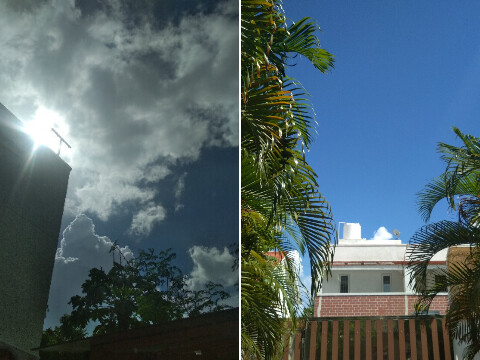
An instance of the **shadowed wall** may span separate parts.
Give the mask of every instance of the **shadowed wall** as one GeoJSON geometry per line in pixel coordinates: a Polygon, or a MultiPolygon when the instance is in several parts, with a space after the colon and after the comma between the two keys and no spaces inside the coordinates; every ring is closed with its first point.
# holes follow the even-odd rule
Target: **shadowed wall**
{"type": "Polygon", "coordinates": [[[69,176],[71,168],[51,150],[42,146],[33,152],[33,141],[21,131],[21,122],[12,115],[4,106],[0,104],[0,289],[0,341],[7,344],[28,352],[33,348],[38,347],[40,343],[55,255],[69,176]]]}

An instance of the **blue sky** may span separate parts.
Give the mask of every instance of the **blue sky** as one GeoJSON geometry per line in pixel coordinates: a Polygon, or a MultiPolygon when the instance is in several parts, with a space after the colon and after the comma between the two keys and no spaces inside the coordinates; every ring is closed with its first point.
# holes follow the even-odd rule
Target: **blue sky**
{"type": "MultiPolygon", "coordinates": [[[[335,56],[335,68],[330,74],[322,75],[303,59],[293,59],[288,75],[297,78],[310,93],[319,124],[317,138],[306,158],[318,175],[320,189],[331,205],[335,221],[358,222],[362,225],[362,236],[370,239],[379,227],[384,226],[390,231],[398,228],[405,243],[423,223],[416,208],[416,194],[431,178],[440,174],[445,169],[436,151],[438,141],[459,145],[451,126],[457,126],[464,132],[480,137],[480,103],[476,101],[480,79],[480,3],[471,1],[453,3],[446,1],[427,2],[409,1],[386,2],[382,1],[318,1],[296,0],[284,2],[284,8],[288,18],[297,21],[306,16],[314,18],[323,31],[318,34],[322,46],[335,56]]],[[[433,221],[451,217],[445,206],[438,206],[432,217],[433,221]]]]}
{"type": "MultiPolygon", "coordinates": [[[[308,161],[318,173],[320,188],[331,204],[336,221],[361,222],[363,236],[369,238],[378,227],[395,228],[402,232],[401,238],[406,242],[422,223],[415,206],[415,195],[432,177],[441,173],[444,167],[436,151],[438,141],[459,144],[451,129],[455,125],[464,132],[479,135],[480,103],[475,103],[480,74],[480,24],[477,16],[480,11],[480,4],[471,2],[452,6],[447,1],[430,4],[405,1],[401,3],[337,1],[288,1],[284,5],[287,16],[295,21],[306,15],[313,17],[322,29],[319,35],[322,46],[335,55],[335,70],[324,76],[304,60],[294,59],[295,67],[289,69],[289,74],[299,80],[310,93],[319,124],[317,138],[308,155],[308,161]]],[[[435,219],[446,217],[446,208],[435,212],[435,219]]]]}

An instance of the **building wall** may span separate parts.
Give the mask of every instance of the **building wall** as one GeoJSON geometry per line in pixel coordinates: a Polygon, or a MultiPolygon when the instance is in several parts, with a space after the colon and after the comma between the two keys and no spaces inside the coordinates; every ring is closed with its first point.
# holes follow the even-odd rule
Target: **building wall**
{"type": "Polygon", "coordinates": [[[92,346],[89,359],[94,360],[114,359],[120,360],[162,359],[195,360],[200,359],[237,360],[239,356],[239,323],[238,319],[239,308],[204,314],[195,318],[189,318],[143,328],[136,329],[128,332],[118,334],[117,338],[106,336],[92,340],[92,346]]]}
{"type": "MultiPolygon", "coordinates": [[[[414,305],[418,300],[417,296],[413,295],[344,295],[340,296],[323,296],[315,298],[314,313],[316,317],[334,317],[357,316],[390,316],[411,315],[414,311],[414,305]],[[407,301],[407,309],[405,306],[405,301],[407,301]]],[[[431,311],[438,311],[444,315],[448,307],[448,295],[438,295],[433,301],[430,308],[431,311]]]]}
{"type": "MultiPolygon", "coordinates": [[[[445,295],[437,295],[432,302],[430,307],[429,310],[432,311],[439,311],[441,315],[445,314],[448,308],[449,302],[448,295],[446,292],[445,295]]],[[[414,306],[417,301],[418,303],[418,297],[414,295],[410,295],[411,296],[408,296],[409,315],[410,313],[411,315],[414,310],[414,306]]]]}
{"type": "Polygon", "coordinates": [[[0,104],[0,281],[0,341],[16,348],[26,351],[39,346],[46,310],[52,272],[69,176],[71,168],[49,149],[41,147],[32,153],[32,140],[19,130],[20,122],[0,104]]]}
{"type": "Polygon", "coordinates": [[[391,275],[391,288],[390,292],[403,292],[404,290],[403,270],[354,270],[342,269],[339,267],[332,271],[332,276],[322,285],[322,294],[333,293],[340,293],[340,275],[349,275],[349,293],[373,293],[383,292],[382,281],[382,275],[391,275]]]}

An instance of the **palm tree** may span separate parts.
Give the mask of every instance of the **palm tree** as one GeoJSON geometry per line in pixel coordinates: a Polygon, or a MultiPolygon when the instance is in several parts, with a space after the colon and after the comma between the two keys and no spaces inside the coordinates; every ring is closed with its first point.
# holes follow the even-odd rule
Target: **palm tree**
{"type": "Polygon", "coordinates": [[[460,147],[439,143],[438,148],[442,159],[447,165],[444,173],[430,182],[418,196],[419,211],[425,221],[428,221],[436,204],[446,198],[451,209],[458,212],[458,221],[442,221],[426,225],[416,232],[412,238],[408,249],[409,267],[412,273],[412,286],[421,294],[419,308],[427,309],[434,297],[448,286],[450,290],[450,306],[446,316],[447,325],[453,337],[468,344],[464,354],[465,359],[473,359],[474,355],[480,351],[480,191],[480,138],[462,133],[459,129],[454,127],[454,131],[464,144],[460,147]],[[440,275],[433,286],[426,286],[428,263],[436,253],[443,249],[464,244],[470,244],[470,254],[464,263],[449,264],[448,270],[436,270],[436,274],[440,275]]]}
{"type": "Polygon", "coordinates": [[[241,259],[242,323],[242,351],[246,358],[274,358],[287,329],[285,318],[292,318],[290,330],[295,328],[295,320],[301,309],[301,284],[293,261],[288,256],[289,251],[296,249],[302,254],[308,253],[312,269],[311,296],[317,292],[322,277],[328,270],[332,252],[331,241],[335,231],[329,206],[318,190],[316,175],[305,159],[305,152],[312,142],[315,122],[305,91],[295,80],[285,76],[290,61],[299,55],[306,57],[320,71],[325,72],[332,67],[333,57],[320,47],[315,32],[317,28],[311,19],[307,18],[288,26],[279,0],[242,0],[241,41],[241,215],[242,248],[241,259]],[[282,261],[269,257],[266,253],[274,248],[278,252],[282,261]]]}

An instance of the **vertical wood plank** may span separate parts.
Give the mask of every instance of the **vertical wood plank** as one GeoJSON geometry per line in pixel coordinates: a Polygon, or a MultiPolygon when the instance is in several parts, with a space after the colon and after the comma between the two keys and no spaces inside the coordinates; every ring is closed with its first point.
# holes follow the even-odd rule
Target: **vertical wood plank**
{"type": "Polygon", "coordinates": [[[322,332],[321,337],[322,335],[321,344],[321,360],[327,360],[327,349],[328,329],[328,321],[322,321],[322,332]]]}
{"type": "Polygon", "coordinates": [[[332,360],[338,360],[338,348],[339,322],[338,320],[334,320],[333,322],[332,331],[332,360]]]}
{"type": "Polygon", "coordinates": [[[425,322],[423,320],[420,322],[421,342],[422,356],[422,360],[428,360],[428,349],[427,338],[425,322]]]}
{"type": "Polygon", "coordinates": [[[289,336],[286,341],[284,347],[284,353],[283,360],[289,360],[290,350],[291,341],[291,337],[289,336]]]}
{"type": "Polygon", "coordinates": [[[344,320],[343,343],[343,360],[349,360],[349,322],[348,320],[344,320]]]}
{"type": "Polygon", "coordinates": [[[450,339],[448,331],[448,329],[446,326],[446,320],[444,316],[442,319],[442,330],[443,334],[444,350],[445,360],[451,360],[450,343],[450,339]]]}
{"type": "Polygon", "coordinates": [[[417,360],[417,354],[416,339],[415,320],[413,319],[409,319],[409,324],[410,342],[411,360],[417,360]]]}
{"type": "Polygon", "coordinates": [[[394,340],[393,327],[393,321],[392,319],[388,319],[387,322],[387,330],[388,338],[387,342],[388,346],[388,359],[390,360],[394,360],[395,354],[394,340]]]}
{"type": "Polygon", "coordinates": [[[314,320],[311,324],[310,339],[309,353],[310,353],[309,359],[311,360],[315,360],[316,351],[316,347],[317,327],[317,322],[315,321],[314,320]]]}
{"type": "Polygon", "coordinates": [[[360,341],[360,320],[355,320],[354,331],[354,359],[356,360],[360,360],[360,355],[361,350],[360,341]]]}
{"type": "Polygon", "coordinates": [[[300,347],[301,339],[301,333],[302,332],[298,331],[296,333],[294,345],[294,360],[300,360],[301,351],[300,347]]]}
{"type": "Polygon", "coordinates": [[[433,350],[434,360],[440,360],[439,345],[438,336],[437,319],[435,318],[433,318],[431,322],[432,338],[432,342],[433,350]]]}
{"type": "Polygon", "coordinates": [[[365,325],[365,339],[366,355],[366,359],[371,360],[372,358],[372,352],[371,333],[371,320],[366,320],[365,325]]]}
{"type": "Polygon", "coordinates": [[[404,320],[402,319],[398,319],[399,339],[399,353],[400,351],[399,358],[401,360],[406,360],[406,344],[405,340],[406,338],[404,328],[404,320]]]}
{"type": "Polygon", "coordinates": [[[377,319],[376,322],[376,326],[377,346],[377,360],[383,360],[383,334],[382,321],[381,319],[377,319]]]}

